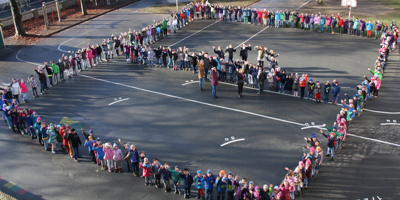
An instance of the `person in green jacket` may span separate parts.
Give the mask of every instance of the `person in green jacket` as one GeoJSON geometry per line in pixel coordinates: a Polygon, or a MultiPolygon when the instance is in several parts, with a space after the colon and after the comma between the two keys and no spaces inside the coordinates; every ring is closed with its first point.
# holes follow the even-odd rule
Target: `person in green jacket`
{"type": "Polygon", "coordinates": [[[356,36],[357,34],[357,30],[359,29],[360,23],[359,19],[358,18],[354,18],[353,16],[353,35],[356,36]]]}
{"type": "Polygon", "coordinates": [[[54,61],[50,61],[50,67],[52,68],[54,77],[55,84],[57,84],[59,81],[58,77],[59,71],[59,67],[54,61]]]}
{"type": "Polygon", "coordinates": [[[41,123],[41,117],[38,117],[36,120],[35,124],[34,124],[33,128],[36,132],[37,137],[38,135],[38,140],[39,144],[42,144],[42,138],[41,125],[42,121],[41,123]]]}
{"type": "Polygon", "coordinates": [[[165,18],[164,19],[161,24],[161,27],[163,31],[163,35],[166,36],[167,36],[167,23],[169,20],[165,18]]]}
{"type": "Polygon", "coordinates": [[[358,90],[358,94],[356,95],[357,99],[357,108],[358,116],[360,116],[363,108],[364,99],[362,94],[362,90],[358,90]]]}
{"type": "Polygon", "coordinates": [[[285,13],[281,10],[280,12],[280,16],[279,21],[281,27],[283,27],[283,21],[285,17],[285,13]]]}
{"type": "Polygon", "coordinates": [[[375,70],[377,71],[372,71],[369,67],[368,69],[374,76],[378,76],[379,80],[382,80],[382,74],[380,70],[380,69],[375,70]]]}
{"type": "Polygon", "coordinates": [[[180,183],[181,179],[180,175],[181,171],[179,167],[177,166],[175,166],[175,170],[168,169],[168,170],[171,174],[172,175],[173,183],[175,187],[175,194],[182,194],[182,193],[180,189],[180,183]]]}

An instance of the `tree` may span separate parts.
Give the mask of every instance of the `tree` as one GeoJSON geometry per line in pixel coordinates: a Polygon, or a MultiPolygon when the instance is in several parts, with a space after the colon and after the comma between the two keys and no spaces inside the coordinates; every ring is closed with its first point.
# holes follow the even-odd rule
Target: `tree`
{"type": "Polygon", "coordinates": [[[16,37],[25,35],[25,31],[23,27],[22,18],[18,4],[16,0],[9,0],[10,5],[12,13],[15,30],[15,35],[16,37]]]}
{"type": "Polygon", "coordinates": [[[80,0],[81,7],[82,13],[83,15],[87,15],[87,12],[85,4],[85,0],[80,0]]]}

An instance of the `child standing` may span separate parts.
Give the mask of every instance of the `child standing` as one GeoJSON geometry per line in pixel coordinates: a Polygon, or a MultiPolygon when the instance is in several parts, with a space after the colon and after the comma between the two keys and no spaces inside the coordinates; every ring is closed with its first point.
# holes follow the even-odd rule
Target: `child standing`
{"type": "Polygon", "coordinates": [[[118,173],[122,173],[122,166],[123,156],[122,152],[118,147],[116,143],[114,143],[113,146],[113,159],[114,163],[115,173],[120,172],[118,173]]]}
{"type": "Polygon", "coordinates": [[[225,200],[225,195],[227,183],[226,182],[227,175],[226,175],[224,170],[221,170],[219,174],[216,179],[217,195],[217,200],[221,200],[219,199],[225,200]]]}
{"type": "Polygon", "coordinates": [[[321,128],[320,132],[324,135],[322,136],[326,137],[328,142],[327,147],[327,152],[326,156],[328,157],[331,156],[330,162],[331,161],[334,159],[334,148],[335,144],[334,144],[337,139],[335,137],[335,133],[330,133],[330,135],[326,135],[321,128]]]}
{"type": "Polygon", "coordinates": [[[193,179],[195,182],[195,186],[197,189],[197,199],[205,199],[205,195],[204,188],[205,190],[204,182],[202,180],[203,174],[202,176],[202,172],[203,171],[199,170],[198,169],[197,174],[193,179]]]}
{"type": "Polygon", "coordinates": [[[111,144],[107,142],[105,145],[104,149],[103,147],[104,155],[104,159],[106,163],[108,170],[111,173],[112,172],[113,164],[112,165],[113,152],[111,148],[111,144]]]}
{"type": "Polygon", "coordinates": [[[38,96],[37,87],[37,81],[35,80],[33,75],[31,75],[31,76],[27,78],[27,80],[30,85],[32,89],[33,94],[35,98],[40,97],[38,96]]]}
{"type": "Polygon", "coordinates": [[[315,82],[314,84],[313,79],[310,79],[308,83],[308,99],[312,100],[310,99],[312,99],[315,86],[315,82]]]}
{"type": "Polygon", "coordinates": [[[316,82],[315,91],[315,97],[316,103],[321,103],[321,89],[320,82],[318,81],[316,82]]]}
{"type": "Polygon", "coordinates": [[[28,89],[26,84],[24,80],[22,78],[19,82],[20,88],[21,88],[21,92],[23,99],[23,100],[25,103],[29,102],[27,99],[27,97],[28,89]]]}
{"type": "Polygon", "coordinates": [[[331,88],[331,86],[330,81],[327,81],[324,87],[324,102],[328,102],[329,100],[329,96],[331,88]]]}
{"type": "Polygon", "coordinates": [[[84,146],[88,147],[89,152],[91,157],[91,161],[94,163],[96,163],[96,160],[94,150],[94,145],[96,142],[97,141],[93,139],[93,136],[89,136],[87,140],[85,141],[84,146]]]}
{"type": "Polygon", "coordinates": [[[57,138],[57,133],[55,131],[55,127],[51,124],[50,123],[49,130],[48,128],[47,132],[49,136],[49,143],[51,144],[52,148],[52,153],[55,154],[56,154],[56,144],[58,143],[57,138]]]}
{"type": "Polygon", "coordinates": [[[188,169],[185,168],[184,170],[184,174],[180,174],[180,176],[184,181],[184,198],[191,198],[191,186],[193,182],[193,178],[190,174],[188,170],[188,169]]]}
{"type": "Polygon", "coordinates": [[[151,184],[150,178],[151,174],[151,164],[149,162],[148,158],[146,157],[143,159],[143,163],[138,167],[142,169],[143,169],[143,175],[145,179],[145,184],[146,186],[150,186],[151,184]]]}
{"type": "Polygon", "coordinates": [[[175,166],[175,170],[168,169],[168,170],[171,174],[172,176],[173,182],[175,189],[175,194],[181,194],[180,187],[180,183],[181,179],[180,175],[181,171],[179,167],[177,166],[175,166]]]}
{"type": "Polygon", "coordinates": [[[213,185],[215,181],[215,179],[212,173],[211,169],[209,169],[208,168],[207,173],[206,177],[205,174],[202,179],[202,180],[205,184],[205,191],[206,189],[205,195],[205,199],[208,200],[212,199],[213,189],[213,185]]]}
{"type": "Polygon", "coordinates": [[[155,182],[155,186],[156,188],[160,188],[161,186],[160,178],[161,180],[161,175],[159,170],[160,170],[161,163],[159,162],[157,158],[154,158],[153,160],[152,167],[152,171],[154,175],[155,182]]]}
{"type": "Polygon", "coordinates": [[[170,178],[171,180],[171,174],[169,170],[169,166],[168,163],[165,163],[163,167],[163,165],[160,165],[159,174],[160,172],[161,178],[163,180],[164,188],[165,186],[165,191],[166,193],[171,191],[170,178]]]}

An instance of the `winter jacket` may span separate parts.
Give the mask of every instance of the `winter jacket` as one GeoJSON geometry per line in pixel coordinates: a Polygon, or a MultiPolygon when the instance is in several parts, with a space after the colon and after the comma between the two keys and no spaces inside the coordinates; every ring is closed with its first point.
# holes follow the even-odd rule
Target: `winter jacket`
{"type": "Polygon", "coordinates": [[[72,147],[77,147],[82,144],[78,134],[77,133],[75,134],[70,133],[69,135],[68,133],[68,137],[67,135],[69,141],[71,141],[72,147]]]}
{"type": "Polygon", "coordinates": [[[221,177],[219,181],[217,178],[215,182],[216,186],[218,192],[225,192],[227,187],[227,184],[225,178],[221,177]]]}
{"type": "Polygon", "coordinates": [[[340,92],[340,85],[335,86],[337,85],[335,84],[333,84],[332,93],[333,96],[337,96],[340,92]]]}
{"type": "Polygon", "coordinates": [[[168,170],[171,174],[172,178],[174,182],[180,182],[181,180],[180,173],[174,170],[168,169],[168,170]]]}
{"type": "Polygon", "coordinates": [[[92,143],[89,139],[84,145],[84,146],[88,147],[89,152],[93,150],[94,150],[94,144],[96,143],[96,139],[95,141],[94,139],[92,143]]]}
{"type": "Polygon", "coordinates": [[[208,176],[204,178],[203,176],[202,180],[205,184],[205,189],[208,190],[213,190],[213,184],[215,183],[215,179],[213,175],[212,174],[209,178],[208,176]]]}
{"type": "Polygon", "coordinates": [[[203,181],[202,182],[202,177],[196,177],[198,178],[194,177],[193,180],[195,183],[195,187],[198,189],[205,189],[205,185],[203,181]]]}
{"type": "Polygon", "coordinates": [[[330,84],[325,84],[324,89],[324,94],[329,94],[331,89],[331,84],[329,83],[330,84]]]}
{"type": "Polygon", "coordinates": [[[180,174],[181,179],[185,182],[184,183],[185,188],[190,188],[193,183],[193,178],[189,173],[187,176],[184,174],[180,174]]]}
{"type": "Polygon", "coordinates": [[[314,91],[315,87],[315,83],[313,82],[308,82],[308,91],[310,92],[314,91]]]}
{"type": "Polygon", "coordinates": [[[147,163],[148,164],[144,163],[140,165],[139,168],[142,169],[143,169],[143,176],[146,177],[150,177],[151,175],[151,164],[147,163]]]}
{"type": "Polygon", "coordinates": [[[169,181],[171,179],[171,175],[170,171],[164,168],[161,168],[160,167],[159,172],[161,175],[161,179],[164,181],[169,181]]]}
{"type": "Polygon", "coordinates": [[[213,86],[217,86],[218,84],[218,76],[216,71],[212,71],[211,74],[211,85],[213,86]]]}
{"type": "Polygon", "coordinates": [[[119,161],[123,160],[123,155],[121,149],[116,149],[118,150],[113,149],[113,160],[115,161],[119,161]]]}
{"type": "Polygon", "coordinates": [[[300,77],[299,82],[300,83],[300,87],[306,87],[307,81],[308,80],[307,76],[303,76],[305,77],[300,77]]]}
{"type": "Polygon", "coordinates": [[[113,156],[113,152],[110,146],[109,148],[103,147],[103,150],[105,154],[104,157],[105,160],[112,160],[113,156]]]}

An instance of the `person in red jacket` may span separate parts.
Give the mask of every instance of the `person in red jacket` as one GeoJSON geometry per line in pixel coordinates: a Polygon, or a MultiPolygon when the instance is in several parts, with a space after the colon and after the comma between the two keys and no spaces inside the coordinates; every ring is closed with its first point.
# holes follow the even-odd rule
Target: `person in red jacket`
{"type": "Polygon", "coordinates": [[[304,97],[305,89],[308,78],[307,79],[307,74],[303,74],[302,77],[301,76],[299,80],[301,91],[301,93],[300,98],[303,99],[304,97]]]}
{"type": "Polygon", "coordinates": [[[289,185],[289,181],[288,180],[284,180],[282,185],[279,188],[279,193],[280,191],[279,196],[278,194],[280,200],[289,200],[291,199],[290,195],[290,191],[294,188],[293,187],[289,185]]]}
{"type": "Polygon", "coordinates": [[[343,18],[340,17],[340,13],[338,13],[338,28],[339,34],[342,34],[342,30],[344,27],[344,22],[343,18]]]}

